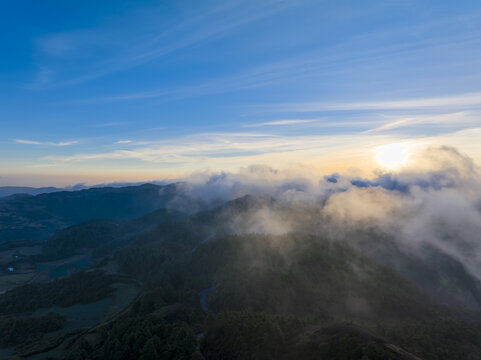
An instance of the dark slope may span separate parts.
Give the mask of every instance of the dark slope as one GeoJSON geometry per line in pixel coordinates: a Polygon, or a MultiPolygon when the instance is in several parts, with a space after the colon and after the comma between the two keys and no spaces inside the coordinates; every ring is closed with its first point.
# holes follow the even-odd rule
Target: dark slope
{"type": "Polygon", "coordinates": [[[208,233],[229,234],[241,232],[242,233],[249,232],[249,226],[253,219],[253,214],[262,209],[268,209],[274,211],[279,210],[275,200],[268,197],[256,197],[249,195],[248,195],[229,201],[222,205],[212,209],[201,211],[191,216],[190,221],[192,225],[208,233]]]}
{"type": "Polygon", "coordinates": [[[214,286],[209,301],[209,307],[218,312],[224,310],[249,310],[306,316],[315,314],[338,321],[344,317],[354,317],[368,319],[423,319],[435,317],[448,311],[437,304],[419,288],[392,270],[377,264],[345,243],[338,241],[331,241],[311,235],[299,233],[293,233],[281,236],[251,235],[218,237],[211,240],[196,251],[194,262],[198,272],[207,271],[205,275],[211,277],[214,286]]]}
{"type": "Polygon", "coordinates": [[[147,233],[154,228],[161,226],[160,224],[185,220],[187,216],[177,211],[168,209],[159,209],[138,218],[126,220],[104,219],[93,220],[68,227],[62,230],[58,233],[48,238],[43,245],[43,249],[42,254],[36,256],[36,260],[49,261],[60,259],[74,255],[78,250],[86,248],[95,249],[94,255],[99,256],[106,256],[120,246],[125,245],[134,240],[142,234],[147,233]]]}
{"type": "Polygon", "coordinates": [[[481,282],[465,268],[463,264],[450,254],[443,252],[438,248],[426,244],[421,247],[413,248],[404,247],[394,239],[376,231],[367,231],[359,230],[349,234],[350,243],[369,257],[397,271],[423,289],[439,302],[456,307],[462,307],[481,310],[481,282]]]}
{"type": "MultiPolygon", "coordinates": [[[[283,235],[217,235],[195,248],[205,235],[189,221],[165,221],[145,231],[135,233],[114,256],[121,271],[138,279],[144,284],[144,293],[124,316],[66,348],[59,358],[83,359],[141,358],[148,351],[158,358],[168,353],[175,357],[206,359],[367,359],[444,359],[448,358],[467,359],[481,355],[481,329],[473,318],[468,322],[432,299],[419,288],[396,272],[374,262],[346,243],[303,233],[291,233],[283,235]],[[205,288],[212,288],[207,297],[208,307],[212,312],[206,316],[199,304],[199,295],[205,288]],[[204,333],[200,343],[193,334],[204,333]]],[[[162,220],[165,214],[159,211],[128,222],[136,223],[138,229],[162,220]]],[[[90,236],[96,233],[97,222],[79,225],[90,236]]],[[[31,299],[16,296],[15,306],[27,306],[31,299]]],[[[39,294],[48,287],[53,285],[39,284],[39,294]]],[[[105,222],[114,229],[120,221],[105,222]]],[[[69,278],[63,280],[67,286],[69,278]]]]}
{"type": "MultiPolygon", "coordinates": [[[[343,230],[337,235],[370,258],[400,273],[420,287],[439,302],[452,306],[459,306],[474,309],[481,309],[481,282],[466,270],[462,263],[449,254],[443,252],[439,249],[432,246],[425,245],[417,249],[403,247],[397,240],[385,234],[370,228],[348,228],[343,230]]],[[[273,231],[284,228],[293,231],[322,234],[326,237],[332,237],[333,232],[329,227],[330,219],[323,217],[319,210],[319,205],[307,206],[301,204],[291,205],[270,198],[245,196],[228,202],[223,206],[212,210],[201,212],[191,218],[194,224],[208,232],[217,234],[246,233],[273,231]],[[265,226],[268,222],[272,222],[272,226],[265,226]]]]}
{"type": "Polygon", "coordinates": [[[199,296],[207,287],[212,289],[207,296],[208,309],[212,312],[203,326],[196,320],[186,321],[194,331],[205,333],[200,347],[206,359],[248,359],[252,358],[271,359],[413,359],[417,356],[424,359],[470,359],[481,354],[481,331],[477,314],[467,321],[465,315],[440,305],[415,285],[396,272],[374,262],[352,247],[342,241],[332,241],[306,234],[296,233],[279,236],[251,235],[217,236],[202,244],[193,252],[174,235],[164,232],[162,237],[150,237],[148,242],[140,241],[120,250],[115,256],[122,270],[142,280],[152,292],[139,302],[133,316],[145,315],[176,303],[181,303],[191,309],[195,305],[200,313],[199,296]]]}

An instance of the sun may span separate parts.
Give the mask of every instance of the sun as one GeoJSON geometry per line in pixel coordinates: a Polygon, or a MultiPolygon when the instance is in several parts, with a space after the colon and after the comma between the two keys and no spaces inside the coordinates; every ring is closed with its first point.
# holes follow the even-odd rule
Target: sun
{"type": "Polygon", "coordinates": [[[374,149],[376,161],[380,165],[384,168],[390,170],[394,170],[398,169],[404,165],[408,159],[410,155],[409,148],[410,148],[409,144],[405,143],[393,143],[391,144],[383,145],[378,147],[374,149]]]}

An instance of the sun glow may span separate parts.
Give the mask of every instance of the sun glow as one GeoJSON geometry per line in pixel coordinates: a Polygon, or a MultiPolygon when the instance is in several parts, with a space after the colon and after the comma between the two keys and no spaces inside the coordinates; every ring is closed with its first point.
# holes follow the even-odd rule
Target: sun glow
{"type": "Polygon", "coordinates": [[[410,155],[409,148],[411,147],[406,143],[394,143],[381,146],[374,149],[376,155],[375,157],[378,164],[385,168],[389,170],[394,170],[398,169],[404,165],[407,161],[410,155]]]}

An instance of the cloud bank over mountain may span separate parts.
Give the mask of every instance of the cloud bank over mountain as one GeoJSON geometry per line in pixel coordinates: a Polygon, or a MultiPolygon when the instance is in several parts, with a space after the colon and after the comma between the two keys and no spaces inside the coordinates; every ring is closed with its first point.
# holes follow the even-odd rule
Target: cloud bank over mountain
{"type": "MultiPolygon", "coordinates": [[[[409,163],[397,172],[381,173],[373,179],[358,178],[335,174],[318,178],[306,168],[296,168],[277,170],[267,166],[252,166],[235,173],[196,173],[182,187],[183,192],[190,198],[194,198],[212,206],[248,195],[260,200],[246,212],[235,210],[229,214],[231,230],[235,232],[262,232],[279,234],[291,231],[314,231],[329,237],[356,241],[371,234],[389,239],[404,253],[421,257],[432,248],[461,262],[469,273],[481,280],[481,178],[478,166],[468,157],[451,147],[425,148],[412,155],[409,163]]],[[[183,205],[174,201],[175,206],[183,205]]]]}

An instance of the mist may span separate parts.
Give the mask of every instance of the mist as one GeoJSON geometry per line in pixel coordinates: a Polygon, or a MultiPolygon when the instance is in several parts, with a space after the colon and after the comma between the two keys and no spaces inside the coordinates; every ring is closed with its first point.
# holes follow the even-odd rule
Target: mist
{"type": "MultiPolygon", "coordinates": [[[[183,196],[196,199],[211,208],[216,208],[219,204],[246,196],[251,197],[252,206],[245,208],[228,207],[222,217],[226,231],[237,234],[250,233],[283,234],[294,231],[315,233],[329,238],[348,241],[369,251],[375,252],[380,243],[373,241],[374,237],[388,239],[400,253],[421,258],[430,255],[433,249],[459,261],[471,275],[481,281],[481,185],[479,167],[470,159],[451,146],[423,149],[411,155],[407,165],[395,172],[378,171],[371,179],[350,177],[342,174],[332,174],[320,177],[302,167],[280,170],[258,165],[242,169],[236,173],[197,173],[180,185],[183,196]]],[[[182,201],[174,199],[171,206],[183,208],[182,201]]]]}

